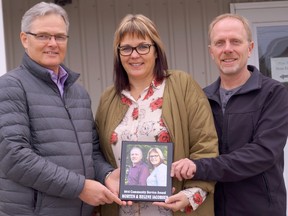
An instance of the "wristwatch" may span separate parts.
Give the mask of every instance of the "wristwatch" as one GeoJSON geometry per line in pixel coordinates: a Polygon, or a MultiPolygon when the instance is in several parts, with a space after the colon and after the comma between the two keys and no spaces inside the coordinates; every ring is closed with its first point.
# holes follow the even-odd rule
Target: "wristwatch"
{"type": "Polygon", "coordinates": [[[105,180],[111,175],[112,171],[110,171],[105,175],[105,179],[103,180],[105,180]]]}

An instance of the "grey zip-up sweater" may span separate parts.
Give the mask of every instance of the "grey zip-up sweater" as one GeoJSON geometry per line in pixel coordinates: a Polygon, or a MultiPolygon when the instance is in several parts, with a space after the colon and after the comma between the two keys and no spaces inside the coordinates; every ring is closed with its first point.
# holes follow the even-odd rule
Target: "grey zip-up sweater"
{"type": "Polygon", "coordinates": [[[83,188],[85,179],[96,179],[103,183],[105,174],[113,169],[105,160],[100,152],[98,138],[95,128],[90,98],[85,89],[76,83],[79,75],[71,71],[63,65],[62,66],[69,74],[64,87],[63,99],[56,85],[52,80],[47,70],[36,63],[25,54],[21,66],[9,72],[0,78],[0,216],[30,216],[34,215],[49,216],[90,216],[92,211],[93,207],[83,203],[78,197],[83,188]]]}

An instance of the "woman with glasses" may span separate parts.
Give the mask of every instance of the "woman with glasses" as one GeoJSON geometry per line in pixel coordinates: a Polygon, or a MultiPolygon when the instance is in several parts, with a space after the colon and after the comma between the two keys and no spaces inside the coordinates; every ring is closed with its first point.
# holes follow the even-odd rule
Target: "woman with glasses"
{"type": "Polygon", "coordinates": [[[148,163],[153,169],[147,179],[147,185],[150,186],[167,186],[167,166],[164,162],[165,160],[164,156],[162,152],[159,148],[152,148],[148,151],[147,155],[147,159],[148,163]]]}
{"type": "MultiPolygon", "coordinates": [[[[114,85],[106,90],[102,95],[96,115],[96,121],[97,129],[100,135],[100,145],[106,158],[115,168],[120,166],[122,141],[173,142],[174,161],[184,158],[195,159],[205,157],[215,157],[218,153],[218,146],[217,137],[209,104],[203,91],[188,73],[175,70],[168,70],[168,66],[164,47],[154,23],[148,18],[142,15],[133,15],[129,14],[122,19],[114,35],[114,85]]],[[[185,181],[180,181],[175,178],[173,184],[177,200],[167,209],[150,202],[140,202],[134,203],[128,202],[128,206],[106,205],[101,207],[102,215],[172,215],[177,211],[177,215],[185,215],[185,208],[188,215],[209,216],[213,215],[213,197],[214,183],[210,182],[189,180],[185,181]]]]}

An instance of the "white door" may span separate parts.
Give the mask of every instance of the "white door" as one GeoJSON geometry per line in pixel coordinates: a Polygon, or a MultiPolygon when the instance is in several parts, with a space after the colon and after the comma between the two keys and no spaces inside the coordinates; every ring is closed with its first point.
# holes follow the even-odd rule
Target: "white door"
{"type": "MultiPolygon", "coordinates": [[[[288,87],[288,1],[270,1],[272,2],[248,3],[234,3],[230,4],[231,13],[235,13],[240,14],[247,18],[251,22],[253,39],[255,43],[255,48],[253,53],[249,60],[249,64],[252,64],[259,68],[261,72],[283,83],[288,87]]],[[[288,189],[288,139],[284,152],[285,150],[285,161],[284,176],[286,184],[286,189],[288,189]]],[[[288,205],[288,198],[287,200],[287,207],[288,205]]],[[[288,214],[288,208],[287,210],[287,216],[288,214]]]]}

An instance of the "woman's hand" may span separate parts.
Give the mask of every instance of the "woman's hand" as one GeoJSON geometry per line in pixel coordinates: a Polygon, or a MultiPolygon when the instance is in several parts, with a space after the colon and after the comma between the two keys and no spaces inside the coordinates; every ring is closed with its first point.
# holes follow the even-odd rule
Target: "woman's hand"
{"type": "Polygon", "coordinates": [[[167,198],[165,201],[166,202],[153,202],[153,205],[155,205],[170,209],[174,212],[184,209],[185,207],[189,205],[189,201],[187,197],[184,193],[180,191],[180,192],[167,198]]]}

